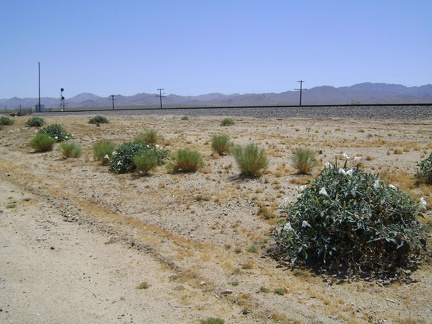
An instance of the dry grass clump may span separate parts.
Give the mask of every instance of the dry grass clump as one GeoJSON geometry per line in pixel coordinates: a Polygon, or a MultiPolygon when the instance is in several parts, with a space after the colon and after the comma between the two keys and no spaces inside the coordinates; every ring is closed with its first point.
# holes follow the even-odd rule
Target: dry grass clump
{"type": "Polygon", "coordinates": [[[241,176],[261,176],[263,171],[267,169],[269,162],[265,150],[252,143],[245,146],[233,146],[232,153],[240,169],[241,176]]]}

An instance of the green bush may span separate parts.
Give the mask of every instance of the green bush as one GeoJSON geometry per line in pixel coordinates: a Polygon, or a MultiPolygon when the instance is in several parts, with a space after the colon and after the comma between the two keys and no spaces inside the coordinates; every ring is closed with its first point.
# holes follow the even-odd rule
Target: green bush
{"type": "Polygon", "coordinates": [[[43,118],[39,117],[32,117],[27,120],[26,125],[30,127],[41,127],[45,124],[45,120],[43,118]]]}
{"type": "Polygon", "coordinates": [[[63,128],[63,127],[57,124],[53,124],[42,128],[37,132],[41,134],[46,134],[50,136],[56,140],[56,142],[62,142],[67,140],[71,138],[71,135],[66,132],[63,128]]]}
{"type": "Polygon", "coordinates": [[[147,174],[152,170],[158,166],[158,160],[153,150],[148,150],[144,152],[133,157],[133,161],[137,169],[143,173],[143,174],[147,174]]]}
{"type": "Polygon", "coordinates": [[[318,162],[318,161],[313,150],[306,148],[298,148],[294,149],[292,158],[293,166],[297,171],[300,174],[307,174],[311,173],[313,169],[317,166],[318,162]]]}
{"type": "Polygon", "coordinates": [[[429,184],[428,185],[432,184],[432,153],[431,153],[428,158],[424,159],[416,165],[419,167],[415,176],[418,180],[419,183],[429,184]]]}
{"type": "Polygon", "coordinates": [[[56,140],[47,134],[39,133],[38,132],[30,141],[30,145],[35,151],[36,152],[45,152],[53,150],[53,146],[56,142],[56,140]]]}
{"type": "Polygon", "coordinates": [[[204,165],[200,152],[193,151],[186,149],[179,149],[176,153],[172,158],[172,161],[168,165],[168,170],[174,173],[181,172],[195,172],[204,165]]]}
{"type": "Polygon", "coordinates": [[[260,148],[252,143],[245,146],[232,146],[231,151],[234,156],[235,160],[239,166],[241,175],[246,176],[260,176],[264,170],[268,167],[268,159],[264,149],[260,148]]]}
{"type": "Polygon", "coordinates": [[[210,317],[205,320],[201,320],[200,323],[201,324],[223,324],[226,322],[223,319],[210,317]]]}
{"type": "Polygon", "coordinates": [[[221,124],[219,125],[224,126],[231,126],[235,124],[234,120],[230,118],[224,118],[221,122],[221,124]]]}
{"type": "Polygon", "coordinates": [[[106,117],[102,116],[98,116],[100,115],[93,117],[87,122],[90,124],[96,124],[96,125],[109,123],[109,121],[106,117]]]}
{"type": "Polygon", "coordinates": [[[211,145],[212,149],[220,155],[222,155],[228,153],[230,149],[230,137],[227,135],[222,134],[220,135],[213,135],[211,138],[211,145]]]}
{"type": "Polygon", "coordinates": [[[104,165],[107,165],[110,161],[111,156],[115,149],[115,145],[111,140],[103,139],[98,141],[93,145],[93,149],[94,157],[104,165]]]}
{"type": "Polygon", "coordinates": [[[62,142],[59,147],[62,152],[63,157],[68,158],[72,157],[73,158],[77,158],[81,156],[82,150],[81,146],[78,145],[78,144],[71,142],[62,142]]]}
{"type": "Polygon", "coordinates": [[[14,123],[14,119],[4,116],[3,116],[1,117],[0,118],[0,125],[12,125],[14,123]]]}
{"type": "Polygon", "coordinates": [[[392,277],[403,274],[399,269],[413,265],[422,257],[426,243],[422,226],[417,220],[419,205],[415,204],[412,198],[391,185],[384,184],[374,175],[365,172],[358,168],[348,170],[346,161],[343,168],[333,167],[328,164],[313,181],[301,187],[301,192],[296,202],[288,204],[281,212],[285,219],[274,233],[275,244],[271,253],[278,259],[290,261],[293,266],[307,266],[319,272],[336,273],[349,276],[392,277]]]}
{"type": "Polygon", "coordinates": [[[124,173],[133,172],[137,169],[134,163],[133,159],[135,155],[140,155],[147,151],[152,151],[157,158],[158,165],[162,165],[170,153],[166,150],[160,149],[156,147],[151,147],[147,145],[140,142],[128,142],[121,145],[115,149],[111,156],[109,164],[110,166],[110,170],[115,173],[124,173]]]}
{"type": "Polygon", "coordinates": [[[146,130],[143,132],[137,135],[134,139],[135,142],[140,142],[147,145],[154,146],[158,141],[158,135],[156,130],[152,129],[148,130],[146,130]]]}

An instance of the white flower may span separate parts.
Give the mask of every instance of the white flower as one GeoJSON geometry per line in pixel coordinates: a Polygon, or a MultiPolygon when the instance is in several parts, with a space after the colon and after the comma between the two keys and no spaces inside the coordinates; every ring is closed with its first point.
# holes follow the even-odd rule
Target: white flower
{"type": "Polygon", "coordinates": [[[380,188],[380,181],[378,180],[377,179],[374,183],[374,189],[376,189],[376,190],[380,188]]]}
{"type": "Polygon", "coordinates": [[[397,189],[396,188],[394,185],[390,184],[389,187],[393,189],[397,189]]]}
{"type": "Polygon", "coordinates": [[[114,151],[112,152],[112,156],[114,156],[118,153],[115,151],[114,151]]]}
{"type": "Polygon", "coordinates": [[[156,144],[155,147],[158,148],[161,146],[158,144],[156,144]]]}
{"type": "Polygon", "coordinates": [[[355,160],[357,165],[359,165],[361,161],[362,157],[357,156],[353,158],[355,159],[353,160],[355,160]]]}
{"type": "Polygon", "coordinates": [[[294,229],[292,227],[289,221],[288,223],[286,223],[283,229],[285,231],[289,231],[294,229]]]}
{"type": "Polygon", "coordinates": [[[109,159],[109,155],[107,153],[104,157],[104,159],[109,159]]]}
{"type": "Polygon", "coordinates": [[[326,187],[324,187],[320,189],[319,194],[321,194],[327,196],[328,196],[328,194],[325,188],[326,187]]]}
{"type": "Polygon", "coordinates": [[[330,168],[328,169],[333,168],[332,164],[330,162],[326,162],[325,164],[325,168],[330,168]]]}
{"type": "Polygon", "coordinates": [[[58,136],[53,137],[57,140],[58,138],[58,136]]]}
{"type": "Polygon", "coordinates": [[[344,174],[351,176],[353,175],[353,169],[351,169],[349,170],[344,174]]]}
{"type": "Polygon", "coordinates": [[[351,157],[346,153],[343,153],[343,157],[347,160],[351,157]]]}
{"type": "Polygon", "coordinates": [[[346,173],[346,172],[343,168],[339,168],[338,172],[341,174],[345,175],[346,173]]]}
{"type": "Polygon", "coordinates": [[[308,227],[312,227],[311,226],[308,222],[304,220],[302,223],[302,228],[308,227]]]}
{"type": "Polygon", "coordinates": [[[420,199],[420,205],[421,209],[427,210],[425,209],[427,209],[426,205],[427,206],[426,200],[422,197],[420,199]]]}
{"type": "Polygon", "coordinates": [[[120,160],[119,162],[118,160],[117,165],[121,165],[122,164],[120,160]]]}
{"type": "Polygon", "coordinates": [[[299,192],[302,192],[307,189],[307,186],[305,185],[303,185],[299,187],[299,192]]]}
{"type": "Polygon", "coordinates": [[[65,136],[65,139],[68,139],[68,136],[65,136]]]}

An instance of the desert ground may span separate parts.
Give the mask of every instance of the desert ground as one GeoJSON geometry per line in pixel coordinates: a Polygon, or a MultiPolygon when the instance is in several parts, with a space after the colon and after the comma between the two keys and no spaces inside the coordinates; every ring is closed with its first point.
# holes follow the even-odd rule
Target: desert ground
{"type": "MultiPolygon", "coordinates": [[[[362,157],[362,167],[411,195],[418,202],[421,196],[432,206],[431,186],[415,186],[416,164],[432,152],[432,118],[389,119],[318,117],[260,118],[244,116],[181,116],[168,113],[164,114],[132,114],[106,115],[110,123],[97,126],[87,122],[96,113],[39,115],[49,124],[57,123],[73,135],[72,141],[82,146],[82,157],[64,159],[57,146],[49,153],[34,153],[28,143],[38,128],[25,126],[29,116],[16,117],[13,125],[5,126],[0,132],[0,323],[198,323],[209,318],[221,318],[227,323],[432,323],[432,267],[427,261],[411,274],[412,283],[375,281],[334,282],[306,271],[291,271],[268,256],[266,252],[271,244],[271,230],[278,224],[280,206],[296,200],[299,186],[314,178],[327,161],[332,163],[344,153],[362,157]],[[100,139],[109,139],[118,144],[131,141],[145,129],[157,129],[160,146],[173,152],[181,148],[194,149],[202,154],[206,166],[196,173],[171,174],[162,165],[149,175],[112,173],[93,158],[93,144],[100,139]],[[219,156],[211,151],[210,138],[212,134],[228,134],[234,144],[254,143],[265,149],[270,162],[268,170],[259,178],[242,178],[232,155],[219,156]],[[321,165],[310,175],[298,175],[291,162],[292,150],[297,147],[308,147],[316,152],[321,165]],[[219,124],[224,117],[232,118],[235,125],[223,127],[219,124]]],[[[432,213],[429,207],[421,222],[432,222],[432,213]]]]}

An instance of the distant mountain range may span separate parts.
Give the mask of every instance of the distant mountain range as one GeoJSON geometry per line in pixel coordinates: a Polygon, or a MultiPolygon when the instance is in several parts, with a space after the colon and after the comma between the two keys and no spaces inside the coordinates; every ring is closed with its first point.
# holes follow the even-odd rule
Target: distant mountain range
{"type": "MultiPolygon", "coordinates": [[[[319,86],[302,92],[302,105],[317,104],[351,104],[355,103],[370,104],[432,103],[432,84],[416,87],[407,87],[402,85],[379,83],[362,83],[347,87],[319,86]]],[[[199,106],[237,106],[282,105],[299,105],[299,91],[287,91],[282,93],[236,94],[227,95],[218,93],[213,93],[195,96],[183,96],[171,94],[163,98],[163,107],[199,106]]],[[[115,106],[156,107],[160,106],[158,94],[140,93],[132,96],[115,95],[115,106]]],[[[65,100],[65,106],[69,108],[98,107],[111,106],[112,104],[109,97],[102,97],[89,93],[83,93],[65,100]]],[[[0,99],[0,109],[34,108],[39,98],[19,98],[15,97],[8,99],[0,99]]],[[[57,108],[61,105],[59,98],[42,97],[41,104],[48,108],[57,108]]]]}

